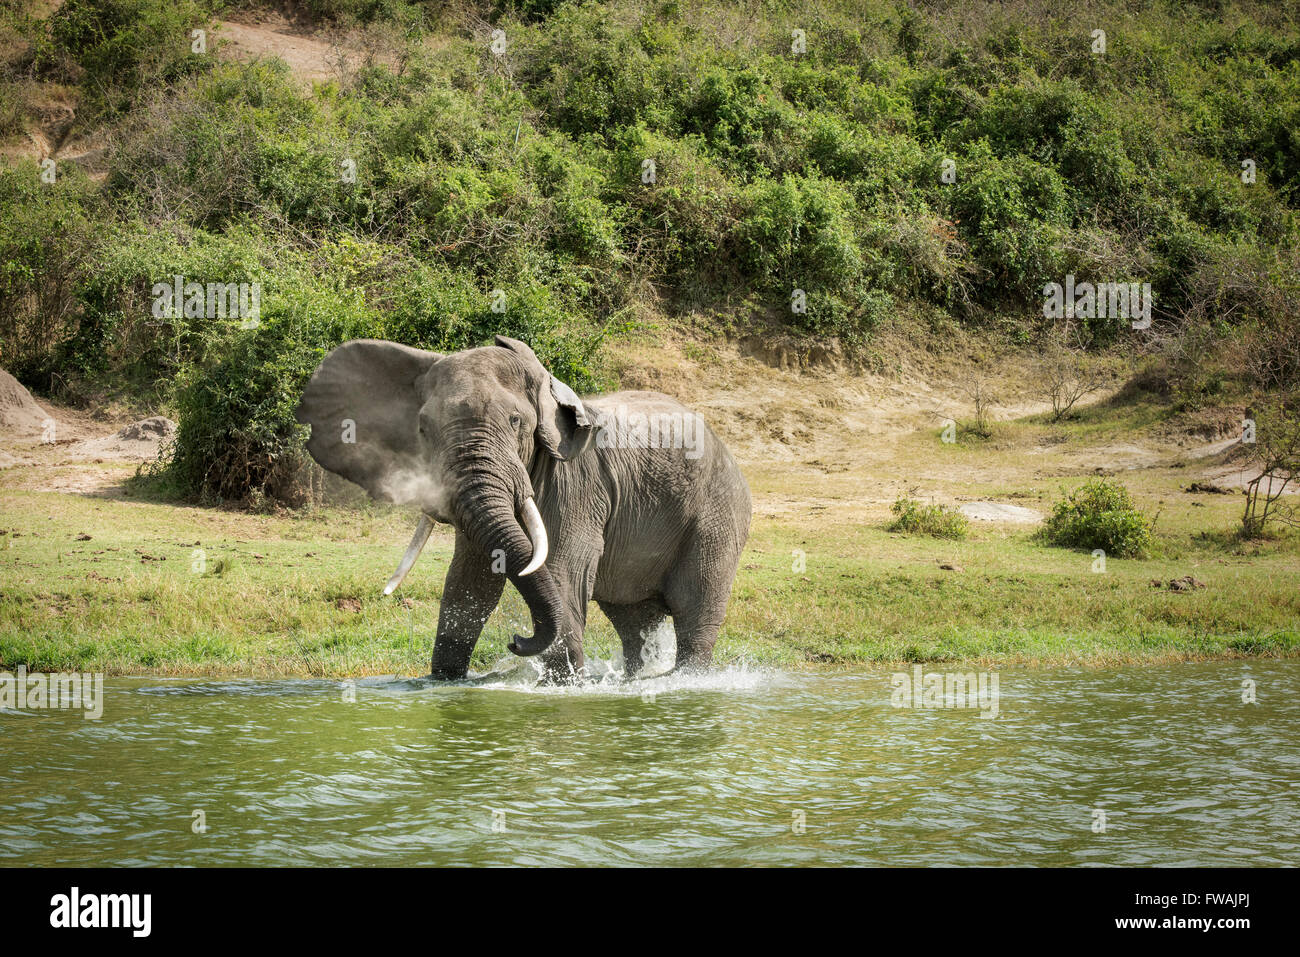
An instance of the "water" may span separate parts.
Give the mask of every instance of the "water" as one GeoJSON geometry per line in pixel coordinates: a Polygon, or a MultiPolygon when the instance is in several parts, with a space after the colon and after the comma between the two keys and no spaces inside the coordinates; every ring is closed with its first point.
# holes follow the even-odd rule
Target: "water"
{"type": "Polygon", "coordinates": [[[997,718],[983,719],[979,710],[916,710],[891,708],[889,672],[785,673],[732,668],[696,679],[663,678],[578,689],[537,688],[525,664],[512,659],[509,671],[474,684],[439,685],[417,680],[358,679],[352,703],[336,681],[215,681],[109,678],[101,722],[67,711],[0,713],[0,862],[47,865],[636,864],[709,865],[845,864],[932,865],[1292,865],[1299,864],[1300,664],[1282,661],[1225,662],[1116,669],[1003,670],[997,718]],[[1258,703],[1242,704],[1242,681],[1256,682],[1258,703]],[[1098,808],[1106,814],[1106,833],[1093,833],[1098,808]],[[196,810],[202,812],[207,831],[195,834],[196,810]]]}

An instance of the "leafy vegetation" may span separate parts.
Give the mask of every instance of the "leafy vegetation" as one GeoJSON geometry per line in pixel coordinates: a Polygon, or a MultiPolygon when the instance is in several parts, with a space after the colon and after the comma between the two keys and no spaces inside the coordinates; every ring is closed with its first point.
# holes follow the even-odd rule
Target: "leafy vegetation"
{"type": "Polygon", "coordinates": [[[1055,504],[1041,531],[1041,537],[1048,544],[1068,548],[1105,551],[1108,556],[1124,558],[1143,557],[1151,547],[1153,522],[1135,507],[1128,490],[1122,484],[1104,479],[1093,479],[1067,494],[1055,504]]]}
{"type": "Polygon", "coordinates": [[[309,0],[302,8],[322,25],[357,30],[375,54],[309,91],[278,61],[242,64],[194,51],[189,38],[214,18],[259,5],[206,0],[69,0],[52,13],[22,6],[0,18],[0,135],[17,136],[40,122],[36,95],[47,84],[79,91],[72,135],[112,133],[102,182],[61,161],[52,187],[29,160],[0,170],[0,360],[32,387],[78,399],[108,390],[175,409],[182,424],[171,477],[190,496],[294,501],[301,436],[290,413],[304,376],[329,346],[363,333],[445,350],[480,344],[496,331],[527,338],[547,364],[581,390],[608,384],[599,345],[646,314],[702,314],[721,331],[773,330],[865,348],[882,323],[918,321],[997,327],[1027,346],[1061,333],[1041,312],[1043,284],[1064,279],[1152,282],[1158,334],[1143,335],[1118,318],[1074,320],[1079,342],[1153,350],[1176,402],[1187,406],[1294,385],[1300,373],[1293,319],[1300,304],[1300,140],[1300,37],[1293,4],[1102,4],[1031,17],[1018,4],[958,3],[938,16],[889,0],[832,0],[812,6],[770,0],[754,10],[728,2],[470,2],[460,7],[412,0],[309,0]],[[263,316],[254,328],[226,317],[152,315],[152,287],[179,274],[200,282],[260,282],[263,316]],[[504,31],[505,50],[494,53],[484,23],[504,31]],[[1093,25],[1106,28],[1106,53],[1091,50],[1093,25]]]}
{"type": "Polygon", "coordinates": [[[940,538],[959,539],[964,538],[968,530],[969,522],[963,514],[942,504],[926,505],[909,498],[898,498],[890,508],[895,517],[886,527],[887,531],[927,534],[940,538]]]}

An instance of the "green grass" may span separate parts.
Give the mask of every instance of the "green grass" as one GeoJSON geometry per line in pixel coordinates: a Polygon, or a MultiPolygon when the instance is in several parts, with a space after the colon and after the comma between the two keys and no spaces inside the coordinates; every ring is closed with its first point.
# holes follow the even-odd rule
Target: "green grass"
{"type": "MultiPolygon", "coordinates": [[[[1025,533],[972,524],[970,539],[958,543],[894,536],[876,527],[828,527],[818,535],[783,526],[759,531],[736,589],[726,631],[727,648],[745,649],[761,660],[897,661],[1110,662],[1229,656],[1241,653],[1289,655],[1300,652],[1300,578],[1293,540],[1274,544],[1253,557],[1231,556],[1214,547],[1199,548],[1176,533],[1168,544],[1179,557],[1143,560],[1107,560],[1104,573],[1094,572],[1090,553],[1039,546],[1025,533]],[[1209,587],[1186,594],[1151,587],[1152,579],[1165,581],[1191,573],[1209,587]],[[790,575],[788,556],[795,547],[807,553],[805,575],[790,575]],[[957,565],[960,571],[942,570],[938,563],[957,565]]],[[[1231,510],[1222,508],[1222,522],[1229,522],[1231,510]]]]}
{"type": "MultiPolygon", "coordinates": [[[[1161,558],[1107,561],[1105,574],[1093,573],[1091,554],[1036,545],[1024,532],[973,524],[968,540],[957,542],[892,535],[873,519],[848,524],[833,515],[810,522],[758,522],[744,557],[716,658],[787,667],[813,662],[977,661],[1010,663],[1121,662],[1246,655],[1300,655],[1300,544],[1294,536],[1236,550],[1208,532],[1230,530],[1239,506],[1235,498],[1176,509],[1162,525],[1161,558]],[[1177,594],[1149,584],[1193,573],[1207,588],[1177,594]],[[806,554],[806,569],[794,572],[796,549],[806,554]],[[956,564],[961,571],[941,570],[940,561],[956,564]]],[[[0,666],[133,673],[339,676],[372,673],[425,673],[436,626],[438,603],[453,540],[440,528],[398,596],[379,595],[409,536],[410,516],[392,508],[324,509],[299,517],[281,517],[41,492],[3,493],[4,535],[0,563],[0,666]],[[358,599],[359,612],[338,607],[339,599],[358,599]],[[193,563],[195,547],[205,551],[202,574],[193,563]]],[[[507,654],[506,641],[529,622],[523,602],[509,588],[474,654],[479,670],[507,654]]],[[[586,639],[588,653],[605,658],[616,648],[612,629],[593,605],[586,639]]]]}

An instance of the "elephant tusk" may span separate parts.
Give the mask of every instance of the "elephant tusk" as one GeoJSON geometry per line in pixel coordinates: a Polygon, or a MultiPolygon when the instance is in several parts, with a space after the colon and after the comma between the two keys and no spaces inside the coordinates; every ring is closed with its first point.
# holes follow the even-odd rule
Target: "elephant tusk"
{"type": "Polygon", "coordinates": [[[548,539],[545,526],[533,498],[529,497],[525,502],[523,508],[523,515],[525,528],[533,546],[533,553],[531,561],[519,574],[520,578],[534,572],[543,565],[547,558],[548,552],[548,539]]]}
{"type": "Polygon", "coordinates": [[[426,514],[422,513],[413,537],[395,572],[388,582],[383,592],[385,596],[389,595],[400,585],[415,563],[430,535],[434,524],[432,519],[426,514]]]}

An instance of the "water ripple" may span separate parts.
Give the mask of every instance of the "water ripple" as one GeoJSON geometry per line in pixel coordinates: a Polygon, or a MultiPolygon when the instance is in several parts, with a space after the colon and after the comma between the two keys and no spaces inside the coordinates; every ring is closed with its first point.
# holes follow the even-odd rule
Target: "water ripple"
{"type": "Polygon", "coordinates": [[[1224,662],[1121,669],[1006,670],[1000,673],[999,716],[989,721],[977,710],[891,708],[889,675],[877,672],[789,674],[745,667],[627,681],[597,661],[598,679],[581,687],[539,686],[532,663],[512,657],[462,683],[392,677],[334,681],[211,681],[109,678],[102,722],[70,712],[0,713],[0,858],[7,863],[145,865],[320,864],[929,865],[1271,865],[1299,863],[1300,671],[1293,662],[1224,662]],[[1241,702],[1242,678],[1256,681],[1258,703],[1241,702]]]}

